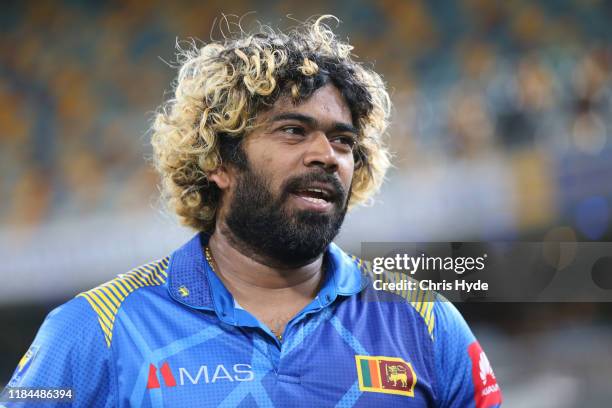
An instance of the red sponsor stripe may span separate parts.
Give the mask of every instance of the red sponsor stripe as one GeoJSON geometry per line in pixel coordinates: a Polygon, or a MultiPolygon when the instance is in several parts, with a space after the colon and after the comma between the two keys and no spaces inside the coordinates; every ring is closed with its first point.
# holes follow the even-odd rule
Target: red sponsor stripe
{"type": "Polygon", "coordinates": [[[157,369],[156,368],[153,364],[150,364],[147,385],[147,389],[160,388],[160,384],[156,374],[157,369]]]}
{"type": "Polygon", "coordinates": [[[368,361],[370,370],[372,385],[373,388],[381,388],[381,379],[380,379],[378,366],[379,362],[376,360],[370,360],[368,361]]]}
{"type": "Polygon", "coordinates": [[[166,386],[171,387],[176,386],[176,381],[173,375],[169,366],[168,362],[165,362],[160,369],[160,371],[166,385],[166,386]]]}
{"type": "Polygon", "coordinates": [[[474,399],[476,408],[487,408],[501,404],[502,400],[501,391],[495,377],[489,362],[480,345],[476,340],[468,346],[468,351],[472,364],[472,378],[474,386],[474,399]]]}

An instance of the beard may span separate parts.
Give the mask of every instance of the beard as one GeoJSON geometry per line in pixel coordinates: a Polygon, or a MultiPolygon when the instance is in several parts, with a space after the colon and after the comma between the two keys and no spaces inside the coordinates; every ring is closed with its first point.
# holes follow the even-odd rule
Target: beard
{"type": "Polygon", "coordinates": [[[225,221],[233,241],[244,253],[270,266],[283,267],[296,267],[304,265],[322,254],[338,233],[343,222],[348,206],[348,195],[339,180],[332,175],[321,170],[290,178],[283,183],[277,195],[273,194],[265,177],[253,170],[248,166],[240,171],[225,221]],[[333,210],[327,213],[310,210],[292,209],[287,205],[293,193],[313,182],[328,183],[334,191],[330,199],[333,204],[333,210]]]}

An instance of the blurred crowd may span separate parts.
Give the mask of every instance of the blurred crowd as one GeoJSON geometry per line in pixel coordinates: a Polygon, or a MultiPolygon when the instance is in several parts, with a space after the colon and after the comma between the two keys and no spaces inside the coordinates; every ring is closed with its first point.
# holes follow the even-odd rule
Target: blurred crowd
{"type": "MultiPolygon", "coordinates": [[[[533,197],[545,194],[555,206],[524,217],[524,230],[550,220],[549,212],[560,218],[577,206],[602,213],[591,224],[609,220],[611,191],[604,179],[612,175],[610,137],[612,133],[611,30],[612,3],[601,0],[492,2],[485,0],[442,1],[364,0],[334,3],[287,1],[96,2],[48,1],[14,2],[3,5],[0,28],[0,192],[0,225],[38,225],[53,220],[103,212],[131,211],[150,206],[156,194],[156,179],[146,159],[149,155],[147,128],[154,110],[171,92],[173,51],[176,41],[193,37],[206,41],[234,29],[219,18],[222,14],[240,16],[246,28],[257,20],[282,27],[292,23],[287,14],[303,21],[316,9],[336,14],[343,21],[337,30],[355,45],[355,53],[364,61],[372,61],[390,86],[396,107],[390,137],[398,174],[409,174],[445,163],[466,163],[498,159],[507,161],[521,191],[522,207],[533,206],[533,197]]],[[[600,239],[607,232],[603,231],[582,231],[587,238],[600,239]]]]}

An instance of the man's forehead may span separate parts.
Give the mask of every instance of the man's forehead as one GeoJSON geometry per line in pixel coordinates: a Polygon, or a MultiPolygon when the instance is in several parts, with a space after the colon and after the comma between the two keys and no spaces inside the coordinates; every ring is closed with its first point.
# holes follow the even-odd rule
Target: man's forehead
{"type": "Polygon", "coordinates": [[[330,120],[334,122],[341,122],[352,125],[352,117],[350,108],[338,88],[331,84],[327,84],[313,92],[309,97],[301,100],[296,100],[287,94],[283,94],[272,106],[270,109],[263,111],[257,115],[256,120],[258,124],[265,124],[273,123],[276,118],[288,113],[299,113],[313,118],[319,121],[330,120]]]}

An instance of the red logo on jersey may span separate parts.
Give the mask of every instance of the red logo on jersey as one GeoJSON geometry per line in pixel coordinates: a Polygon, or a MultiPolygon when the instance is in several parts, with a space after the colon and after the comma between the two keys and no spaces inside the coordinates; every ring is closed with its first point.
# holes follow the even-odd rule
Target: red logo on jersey
{"type": "MultiPolygon", "coordinates": [[[[160,367],[160,372],[166,386],[168,387],[172,387],[176,386],[176,381],[169,366],[168,362],[166,362],[160,367]]],[[[160,383],[157,374],[157,369],[154,364],[150,364],[148,380],[147,385],[147,389],[160,388],[160,383]]]]}
{"type": "Polygon", "coordinates": [[[472,364],[472,377],[475,391],[474,396],[476,408],[486,408],[502,403],[502,398],[500,389],[490,363],[480,345],[476,340],[468,346],[468,351],[472,364]]]}

